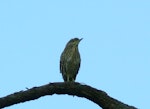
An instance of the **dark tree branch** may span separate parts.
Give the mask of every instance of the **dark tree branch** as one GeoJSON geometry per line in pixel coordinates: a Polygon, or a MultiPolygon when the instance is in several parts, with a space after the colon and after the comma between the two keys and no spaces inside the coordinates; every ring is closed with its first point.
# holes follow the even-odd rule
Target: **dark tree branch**
{"type": "Polygon", "coordinates": [[[0,108],[3,108],[15,104],[31,100],[34,100],[41,97],[46,95],[61,94],[75,95],[79,97],[83,97],[88,99],[92,101],[104,109],[137,109],[136,107],[130,106],[119,101],[109,96],[104,92],[100,90],[98,90],[89,86],[80,84],[80,83],[69,82],[65,83],[63,82],[59,82],[61,83],[50,83],[46,85],[38,87],[34,87],[25,91],[15,92],[17,93],[12,94],[2,98],[0,98],[0,108]]]}

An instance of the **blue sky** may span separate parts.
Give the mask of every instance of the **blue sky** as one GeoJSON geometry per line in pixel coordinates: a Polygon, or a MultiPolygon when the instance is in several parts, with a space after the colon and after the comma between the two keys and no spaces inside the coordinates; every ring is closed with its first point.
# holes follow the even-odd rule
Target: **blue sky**
{"type": "MultiPolygon", "coordinates": [[[[31,88],[35,86],[40,86],[52,82],[62,82],[63,80],[61,75],[59,72],[59,62],[60,56],[67,42],[73,37],[83,38],[79,46],[82,61],[80,70],[78,75],[76,81],[82,83],[89,85],[106,92],[112,97],[117,99],[127,104],[132,105],[141,109],[149,109],[150,89],[149,85],[150,81],[150,25],[150,0],[109,0],[105,1],[99,0],[77,0],[73,1],[67,0],[62,1],[58,0],[53,1],[47,0],[39,1],[41,0],[1,0],[0,3],[0,72],[1,75],[0,80],[0,97],[22,90],[26,90],[26,87],[31,88]]],[[[79,108],[96,109],[100,109],[97,105],[87,99],[69,96],[67,95],[54,95],[40,98],[36,100],[15,105],[5,108],[8,109],[24,109],[31,108],[38,109],[45,108],[43,109],[56,108],[68,108],[75,109],[79,108]]]]}

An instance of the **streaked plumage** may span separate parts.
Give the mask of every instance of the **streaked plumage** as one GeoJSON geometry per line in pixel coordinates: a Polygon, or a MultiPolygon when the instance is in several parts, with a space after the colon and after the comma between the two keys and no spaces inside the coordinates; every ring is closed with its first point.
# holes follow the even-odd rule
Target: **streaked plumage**
{"type": "Polygon", "coordinates": [[[83,39],[73,38],[75,39],[71,39],[67,44],[64,50],[61,55],[60,60],[60,71],[62,74],[63,78],[65,82],[70,82],[68,81],[74,82],[78,73],[80,67],[80,63],[81,61],[79,52],[78,47],[79,42],[83,39]]]}

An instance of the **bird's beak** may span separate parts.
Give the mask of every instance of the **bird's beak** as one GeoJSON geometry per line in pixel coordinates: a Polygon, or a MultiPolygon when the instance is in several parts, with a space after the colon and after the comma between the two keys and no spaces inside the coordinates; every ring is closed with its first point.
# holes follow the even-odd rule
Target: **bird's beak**
{"type": "Polygon", "coordinates": [[[83,38],[80,39],[80,40],[81,41],[83,38]]]}

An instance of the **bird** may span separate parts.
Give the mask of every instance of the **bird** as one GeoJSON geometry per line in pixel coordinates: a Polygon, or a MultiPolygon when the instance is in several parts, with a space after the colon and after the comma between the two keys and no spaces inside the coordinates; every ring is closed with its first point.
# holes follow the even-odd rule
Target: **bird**
{"type": "Polygon", "coordinates": [[[75,80],[79,70],[81,61],[80,54],[78,48],[78,46],[80,42],[83,38],[79,39],[80,38],[74,38],[72,39],[67,43],[65,48],[60,57],[60,73],[62,73],[62,75],[64,82],[75,82],[75,80]]]}

